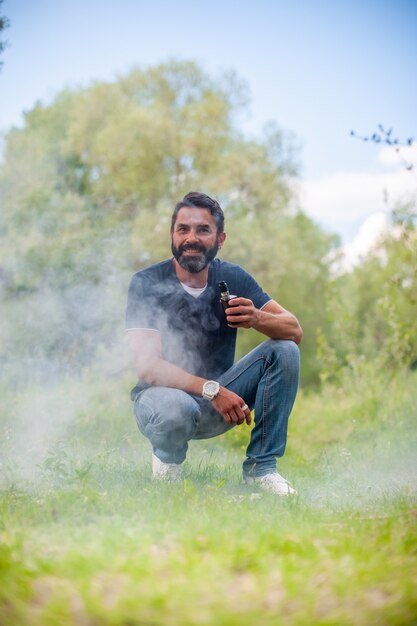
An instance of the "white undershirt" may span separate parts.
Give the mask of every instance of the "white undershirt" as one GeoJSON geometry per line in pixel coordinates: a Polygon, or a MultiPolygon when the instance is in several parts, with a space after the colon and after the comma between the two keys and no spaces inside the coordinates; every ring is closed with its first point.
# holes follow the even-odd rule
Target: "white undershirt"
{"type": "Polygon", "coordinates": [[[187,285],[181,282],[180,284],[181,284],[184,290],[192,296],[196,298],[200,296],[206,289],[207,287],[207,282],[204,287],[200,288],[194,288],[187,285]]]}

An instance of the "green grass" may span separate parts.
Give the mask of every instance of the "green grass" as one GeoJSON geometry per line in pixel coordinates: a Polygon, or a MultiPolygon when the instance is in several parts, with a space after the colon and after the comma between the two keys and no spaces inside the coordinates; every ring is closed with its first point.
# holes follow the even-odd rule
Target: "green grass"
{"type": "Polygon", "coordinates": [[[329,386],[320,394],[301,394],[292,417],[288,449],[278,468],[298,488],[299,496],[289,499],[256,493],[240,483],[240,466],[248,435],[247,429],[236,429],[223,438],[192,443],[181,484],[153,484],[150,479],[150,445],[137,433],[127,396],[129,380],[107,380],[103,384],[94,373],[80,381],[69,381],[49,391],[31,390],[18,395],[3,391],[2,438],[2,495],[0,503],[0,624],[9,626],[90,625],[138,626],[237,625],[357,625],[370,626],[417,624],[417,529],[415,399],[416,375],[406,374],[392,380],[382,374],[354,381],[350,376],[337,388],[329,386]]]}

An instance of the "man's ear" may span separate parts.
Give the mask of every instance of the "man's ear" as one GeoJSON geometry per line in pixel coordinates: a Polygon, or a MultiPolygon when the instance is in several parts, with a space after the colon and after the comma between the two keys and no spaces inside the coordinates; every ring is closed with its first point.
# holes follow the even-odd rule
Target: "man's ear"
{"type": "Polygon", "coordinates": [[[218,245],[219,249],[221,249],[226,238],[226,234],[227,233],[223,232],[218,236],[218,245]]]}

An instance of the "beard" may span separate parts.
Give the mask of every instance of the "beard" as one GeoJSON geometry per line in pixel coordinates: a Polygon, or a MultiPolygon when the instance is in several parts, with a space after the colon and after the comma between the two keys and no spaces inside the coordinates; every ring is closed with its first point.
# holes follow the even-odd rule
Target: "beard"
{"type": "Polygon", "coordinates": [[[219,248],[219,245],[217,240],[213,247],[207,248],[200,244],[188,245],[185,244],[178,247],[175,246],[171,239],[171,250],[174,257],[182,268],[191,273],[199,273],[208,266],[211,261],[215,258],[219,248]],[[197,253],[194,255],[184,255],[184,252],[189,250],[197,253]]]}

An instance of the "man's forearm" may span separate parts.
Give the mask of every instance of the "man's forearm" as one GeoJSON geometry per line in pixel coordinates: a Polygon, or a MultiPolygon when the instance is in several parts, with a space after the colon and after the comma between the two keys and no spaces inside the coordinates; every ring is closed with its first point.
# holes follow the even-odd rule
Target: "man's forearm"
{"type": "Polygon", "coordinates": [[[302,329],[296,317],[292,314],[286,311],[277,314],[262,310],[258,310],[255,323],[253,324],[253,328],[258,331],[273,339],[286,339],[291,340],[298,344],[301,342],[302,334],[302,329]]]}
{"type": "Polygon", "coordinates": [[[200,377],[192,375],[173,364],[161,358],[151,360],[146,366],[137,366],[136,370],[139,378],[149,384],[156,386],[161,386],[170,387],[183,390],[193,395],[202,395],[203,384],[207,380],[200,377]]]}
{"type": "Polygon", "coordinates": [[[272,300],[267,303],[262,309],[257,309],[251,300],[241,297],[237,297],[230,300],[229,306],[226,310],[226,316],[228,324],[236,328],[252,328],[273,339],[284,339],[291,340],[298,344],[301,342],[302,334],[302,329],[296,317],[276,302],[272,300]]]}

